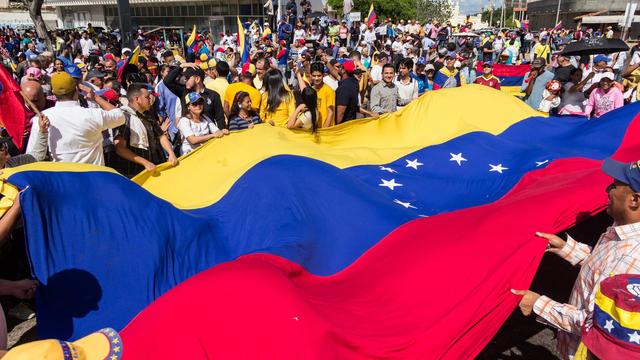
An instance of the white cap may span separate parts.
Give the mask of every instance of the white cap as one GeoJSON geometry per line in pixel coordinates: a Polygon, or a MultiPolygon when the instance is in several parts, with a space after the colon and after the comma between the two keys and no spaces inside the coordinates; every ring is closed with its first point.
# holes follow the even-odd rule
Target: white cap
{"type": "Polygon", "coordinates": [[[601,80],[605,78],[610,79],[608,80],[614,81],[615,76],[614,75],[612,72],[605,72],[601,74],[601,80]]]}
{"type": "Polygon", "coordinates": [[[121,53],[123,54],[128,51],[130,53],[132,53],[132,50],[129,48],[125,48],[127,47],[123,48],[122,49],[121,53]]]}
{"type": "Polygon", "coordinates": [[[426,64],[425,68],[425,72],[431,70],[435,71],[435,68],[433,64],[429,63],[430,64],[426,64]]]}

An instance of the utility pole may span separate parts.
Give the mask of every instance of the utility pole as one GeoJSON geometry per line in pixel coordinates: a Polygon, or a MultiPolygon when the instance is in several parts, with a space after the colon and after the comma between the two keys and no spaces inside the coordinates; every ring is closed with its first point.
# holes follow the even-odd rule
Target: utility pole
{"type": "Polygon", "coordinates": [[[129,47],[132,45],[131,22],[131,16],[129,0],[117,0],[118,14],[120,26],[121,43],[123,47],[129,47]]]}
{"type": "Polygon", "coordinates": [[[500,22],[500,26],[501,28],[505,26],[504,24],[505,20],[505,10],[506,0],[503,0],[502,2],[501,11],[500,22]]]}
{"type": "Polygon", "coordinates": [[[491,6],[489,26],[490,27],[494,26],[492,24],[492,22],[494,10],[493,0],[490,0],[490,8],[491,6]]]}

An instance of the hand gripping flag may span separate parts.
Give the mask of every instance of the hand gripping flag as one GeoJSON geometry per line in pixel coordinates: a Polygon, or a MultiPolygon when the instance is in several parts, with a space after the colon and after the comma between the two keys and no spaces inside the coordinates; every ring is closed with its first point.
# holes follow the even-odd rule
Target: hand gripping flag
{"type": "Polygon", "coordinates": [[[8,71],[4,66],[0,66],[0,82],[1,86],[0,95],[0,123],[7,131],[12,138],[15,145],[22,150],[24,132],[30,119],[26,119],[27,113],[25,106],[24,101],[20,93],[20,87],[8,71]]]}
{"type": "Polygon", "coordinates": [[[372,2],[371,4],[367,19],[367,26],[372,26],[374,23],[377,17],[377,16],[374,10],[374,6],[372,2]]]}
{"type": "Polygon", "coordinates": [[[186,42],[187,48],[187,53],[197,53],[199,49],[198,47],[197,34],[196,30],[196,26],[194,23],[192,31],[189,37],[186,42]]]}
{"type": "MultiPolygon", "coordinates": [[[[529,72],[531,68],[530,64],[511,65],[499,64],[494,64],[492,74],[500,79],[501,90],[509,93],[513,95],[517,95],[521,94],[521,86],[524,80],[524,76],[529,72]]],[[[476,70],[480,75],[483,71],[484,62],[478,62],[477,65],[476,70]]]]}
{"type": "Polygon", "coordinates": [[[511,96],[484,86],[472,85],[427,93],[401,111],[320,130],[315,134],[264,125],[209,142],[182,158],[178,166],[159,165],[159,174],[142,173],[131,181],[103,167],[57,163],[36,163],[4,171],[3,193],[8,200],[15,199],[14,186],[23,190],[19,195],[33,274],[41,282],[37,292],[38,332],[44,338],[76,339],[107,326],[121,331],[125,359],[154,358],[260,358],[297,359],[326,358],[467,359],[476,356],[517,306],[519,298],[510,293],[510,288],[528,288],[547,243],[534,236],[535,231],[558,232],[607,207],[605,187],[611,180],[599,170],[601,160],[612,155],[618,160],[633,161],[640,152],[638,104],[628,105],[593,121],[577,117],[545,117],[511,96]],[[163,345],[168,327],[186,329],[174,334],[175,347],[163,345]],[[184,309],[198,308],[198,316],[184,316],[184,309]],[[500,246],[495,246],[496,233],[500,233],[500,246]]]}

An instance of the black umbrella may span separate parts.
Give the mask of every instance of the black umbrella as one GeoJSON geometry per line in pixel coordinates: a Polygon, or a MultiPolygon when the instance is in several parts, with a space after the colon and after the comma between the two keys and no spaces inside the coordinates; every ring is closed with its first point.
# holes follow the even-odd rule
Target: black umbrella
{"type": "Polygon", "coordinates": [[[307,17],[312,18],[319,18],[325,16],[327,16],[326,13],[320,11],[316,11],[307,15],[307,17]]]}
{"type": "Polygon", "coordinates": [[[560,55],[573,56],[579,56],[597,54],[607,54],[629,50],[629,46],[625,42],[620,39],[592,38],[584,40],[568,43],[562,51],[560,55]]]}

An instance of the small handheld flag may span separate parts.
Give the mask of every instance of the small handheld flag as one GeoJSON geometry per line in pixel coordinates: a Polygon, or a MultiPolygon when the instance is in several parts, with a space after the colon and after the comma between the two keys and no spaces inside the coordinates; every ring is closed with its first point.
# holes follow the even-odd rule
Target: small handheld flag
{"type": "Polygon", "coordinates": [[[555,31],[559,30],[562,26],[562,21],[561,21],[555,25],[554,28],[551,29],[551,31],[555,31]]]}
{"type": "Polygon", "coordinates": [[[196,36],[197,38],[196,26],[194,23],[192,32],[186,42],[187,48],[187,52],[190,53],[194,53],[198,51],[198,46],[196,36]]]}
{"type": "Polygon", "coordinates": [[[249,57],[248,44],[246,41],[245,36],[245,30],[243,25],[238,15],[237,19],[238,31],[238,49],[241,56],[241,64],[243,64],[247,62],[249,57]]]}
{"type": "Polygon", "coordinates": [[[374,9],[373,2],[370,7],[369,14],[368,12],[367,26],[372,26],[375,21],[377,17],[376,12],[375,14],[374,9]]]}

